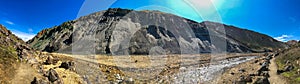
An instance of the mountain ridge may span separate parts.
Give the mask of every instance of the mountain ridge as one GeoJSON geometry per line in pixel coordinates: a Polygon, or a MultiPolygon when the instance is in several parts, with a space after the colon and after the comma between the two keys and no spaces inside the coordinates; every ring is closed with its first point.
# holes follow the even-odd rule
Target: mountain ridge
{"type": "Polygon", "coordinates": [[[110,9],[90,14],[71,21],[66,22],[59,26],[56,26],[52,28],[46,29],[41,32],[31,40],[27,41],[34,49],[50,52],[58,52],[67,53],[81,51],[86,48],[86,52],[81,53],[108,54],[149,54],[152,48],[156,46],[160,47],[165,50],[164,53],[205,53],[210,52],[214,47],[211,43],[211,37],[215,37],[216,42],[226,42],[226,52],[260,52],[288,47],[286,45],[278,41],[267,35],[253,31],[219,23],[206,21],[199,23],[195,21],[178,16],[172,14],[154,11],[139,11],[117,8],[110,8],[110,9]],[[129,40],[123,39],[121,34],[134,36],[129,40]],[[119,43],[123,41],[126,41],[131,44],[125,45],[119,43]],[[95,46],[79,44],[81,43],[95,44],[95,46]],[[225,33],[219,30],[223,25],[225,33]],[[93,41],[89,42],[89,41],[92,37],[93,41]],[[198,45],[198,47],[193,47],[194,45],[198,45]],[[191,49],[189,50],[181,50],[184,49],[191,49]],[[84,39],[89,37],[90,39],[84,39]],[[188,33],[195,33],[193,34],[188,33]]]}

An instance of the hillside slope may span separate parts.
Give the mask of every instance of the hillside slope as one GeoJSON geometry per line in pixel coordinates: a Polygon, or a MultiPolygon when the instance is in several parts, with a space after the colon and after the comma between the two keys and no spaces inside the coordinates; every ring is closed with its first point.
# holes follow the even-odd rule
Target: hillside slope
{"type": "Polygon", "coordinates": [[[292,45],[291,44],[291,48],[281,51],[276,59],[276,64],[278,65],[279,71],[283,71],[280,75],[286,78],[290,84],[299,84],[300,82],[300,44],[299,42],[292,45]]]}
{"type": "Polygon", "coordinates": [[[211,22],[204,22],[200,23],[174,15],[157,11],[137,11],[117,8],[113,8],[107,10],[91,14],[72,21],[66,22],[59,26],[56,26],[39,32],[37,36],[27,42],[29,44],[35,49],[50,52],[72,53],[79,54],[111,54],[115,55],[134,54],[148,54],[159,53],[157,54],[170,53],[174,54],[185,53],[189,54],[198,53],[209,53],[213,50],[219,52],[262,52],[266,50],[273,49],[284,48],[288,46],[266,35],[232,26],[211,22]],[[225,33],[221,31],[224,26],[225,33]]]}
{"type": "Polygon", "coordinates": [[[30,58],[32,53],[31,48],[27,46],[25,42],[13,34],[2,25],[0,24],[0,61],[0,83],[8,83],[8,81],[12,79],[14,76],[16,68],[18,67],[21,60],[19,59],[25,59],[30,58]]]}

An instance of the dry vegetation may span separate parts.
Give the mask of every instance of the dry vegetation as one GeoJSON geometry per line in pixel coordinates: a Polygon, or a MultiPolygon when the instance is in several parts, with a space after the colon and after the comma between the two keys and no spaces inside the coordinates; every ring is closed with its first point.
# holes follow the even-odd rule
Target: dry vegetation
{"type": "Polygon", "coordinates": [[[294,84],[299,84],[300,82],[300,48],[298,47],[293,47],[293,48],[286,50],[282,51],[282,52],[278,57],[278,59],[276,59],[276,62],[279,68],[279,70],[283,70],[286,66],[290,65],[294,67],[291,71],[281,73],[282,76],[286,78],[289,82],[289,83],[294,84]]]}
{"type": "Polygon", "coordinates": [[[9,47],[4,47],[0,46],[0,75],[1,73],[0,78],[0,82],[1,84],[4,83],[10,83],[9,79],[10,80],[12,80],[13,77],[16,71],[15,71],[16,69],[19,65],[18,59],[16,53],[16,51],[9,47]]]}

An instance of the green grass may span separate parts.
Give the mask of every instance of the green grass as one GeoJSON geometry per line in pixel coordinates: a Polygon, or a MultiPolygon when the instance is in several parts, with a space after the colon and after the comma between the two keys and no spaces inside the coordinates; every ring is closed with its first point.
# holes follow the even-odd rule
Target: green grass
{"type": "Polygon", "coordinates": [[[292,77],[294,76],[294,72],[285,72],[281,74],[285,77],[289,77],[287,78],[292,77]]]}
{"type": "Polygon", "coordinates": [[[300,62],[300,48],[295,47],[288,49],[284,51],[275,59],[277,60],[275,60],[279,70],[283,70],[285,66],[285,63],[287,60],[292,63],[290,64],[294,66],[294,69],[288,72],[285,72],[281,74],[284,78],[285,77],[290,84],[300,84],[300,74],[297,74],[297,70],[300,69],[299,64],[297,64],[297,60],[298,61],[300,62]]]}

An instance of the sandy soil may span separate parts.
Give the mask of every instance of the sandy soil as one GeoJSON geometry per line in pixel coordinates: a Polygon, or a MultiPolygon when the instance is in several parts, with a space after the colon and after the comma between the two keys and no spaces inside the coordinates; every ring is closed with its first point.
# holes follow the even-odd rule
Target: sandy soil
{"type": "Polygon", "coordinates": [[[277,74],[277,70],[278,68],[276,64],[275,59],[273,59],[272,58],[271,63],[269,67],[270,71],[269,75],[270,73],[270,78],[269,79],[271,84],[287,84],[287,83],[284,79],[280,77],[281,76],[277,74]]]}
{"type": "Polygon", "coordinates": [[[33,77],[38,77],[42,76],[38,74],[34,68],[33,68],[28,64],[21,63],[19,68],[18,68],[14,77],[14,79],[12,79],[12,84],[30,84],[30,82],[35,78],[33,77]]]}

